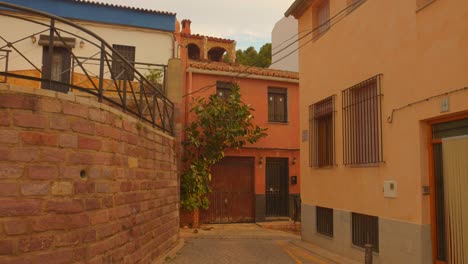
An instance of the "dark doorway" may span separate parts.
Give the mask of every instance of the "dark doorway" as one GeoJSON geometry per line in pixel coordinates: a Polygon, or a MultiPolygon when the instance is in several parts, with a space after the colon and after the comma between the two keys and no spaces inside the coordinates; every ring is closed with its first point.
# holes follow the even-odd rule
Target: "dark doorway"
{"type": "Polygon", "coordinates": [[[462,242],[465,231],[468,227],[460,215],[466,214],[468,211],[467,196],[463,196],[466,188],[460,179],[466,179],[466,174],[468,161],[467,148],[463,146],[468,146],[467,140],[468,132],[468,118],[462,118],[449,121],[431,124],[431,139],[429,147],[431,159],[430,182],[431,220],[433,251],[433,255],[434,263],[439,264],[449,263],[451,259],[463,259],[457,254],[464,251],[461,249],[467,245],[462,242]],[[453,148],[454,145],[458,146],[463,150],[460,154],[457,148],[453,148]]]}
{"type": "Polygon", "coordinates": [[[266,217],[284,217],[288,216],[288,198],[289,194],[288,187],[288,177],[289,173],[288,168],[288,158],[266,158],[266,188],[265,192],[266,196],[266,217]]]}
{"type": "Polygon", "coordinates": [[[52,61],[50,63],[49,51],[49,47],[44,45],[43,50],[43,65],[42,70],[43,78],[49,78],[54,82],[50,82],[47,80],[42,81],[42,88],[66,93],[69,91],[70,75],[71,56],[70,52],[67,48],[63,47],[53,47],[52,61]]]}
{"type": "Polygon", "coordinates": [[[254,208],[254,163],[253,158],[247,157],[226,157],[213,166],[211,171],[212,175],[211,187],[212,191],[208,196],[210,204],[208,210],[200,210],[200,222],[205,223],[224,223],[247,222],[253,222],[255,213],[254,208]]]}

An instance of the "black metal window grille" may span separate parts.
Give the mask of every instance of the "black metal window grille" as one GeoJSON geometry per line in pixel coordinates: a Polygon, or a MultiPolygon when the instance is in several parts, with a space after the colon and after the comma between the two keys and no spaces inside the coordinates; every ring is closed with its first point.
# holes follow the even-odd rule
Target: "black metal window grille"
{"type": "Polygon", "coordinates": [[[309,165],[312,167],[323,167],[335,165],[335,96],[332,96],[309,106],[309,124],[310,142],[309,165]]]}
{"type": "Polygon", "coordinates": [[[225,100],[229,97],[232,91],[232,87],[233,83],[229,82],[225,82],[217,81],[216,86],[216,91],[217,95],[225,100]]]}
{"type": "Polygon", "coordinates": [[[268,120],[271,122],[283,122],[283,123],[287,122],[287,89],[281,88],[268,88],[268,120]]]}
{"type": "Polygon", "coordinates": [[[373,164],[383,162],[382,127],[382,110],[381,75],[378,75],[342,91],[343,115],[343,134],[344,150],[343,152],[345,165],[354,164],[373,164]]]}
{"type": "Polygon", "coordinates": [[[316,206],[316,224],[317,232],[323,235],[330,236],[328,237],[333,237],[333,229],[334,231],[333,224],[333,210],[332,208],[328,208],[316,206]]]}
{"type": "Polygon", "coordinates": [[[352,213],[352,243],[357,246],[364,248],[366,244],[371,244],[374,252],[379,252],[379,236],[378,217],[362,214],[356,213],[352,213]]]}
{"type": "Polygon", "coordinates": [[[112,72],[114,79],[119,80],[126,80],[133,81],[135,77],[133,69],[131,69],[114,53],[117,52],[125,59],[135,68],[135,54],[136,48],[133,46],[117,45],[115,44],[112,46],[115,51],[113,51],[112,58],[113,58],[112,65],[112,72]]]}

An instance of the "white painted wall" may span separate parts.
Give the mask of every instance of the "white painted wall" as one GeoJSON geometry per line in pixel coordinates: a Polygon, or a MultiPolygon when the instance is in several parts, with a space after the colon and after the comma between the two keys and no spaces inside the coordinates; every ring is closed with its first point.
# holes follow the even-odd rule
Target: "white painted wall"
{"type": "MultiPolygon", "coordinates": [[[[139,28],[93,23],[94,22],[75,21],[80,25],[94,32],[107,41],[110,45],[114,44],[127,45],[136,47],[136,61],[140,62],[160,64],[167,64],[169,59],[173,57],[173,33],[139,28]]],[[[27,36],[48,29],[45,26],[17,19],[4,16],[0,14],[0,35],[8,41],[13,42],[27,36]]],[[[73,50],[74,55],[84,57],[96,55],[93,57],[99,59],[98,48],[85,40],[85,44],[82,49],[79,44],[83,37],[96,42],[96,40],[89,35],[75,28],[63,24],[57,23],[57,27],[71,32],[81,37],[78,37],[60,32],[62,37],[72,37],[76,39],[76,46],[73,50]]],[[[39,38],[39,34],[36,34],[37,42],[33,44],[30,38],[24,40],[13,45],[19,50],[36,65],[40,68],[42,61],[43,46],[38,45],[39,38]]],[[[11,48],[5,47],[11,51],[9,59],[9,71],[35,69],[18,53],[11,48]]],[[[88,64],[85,68],[90,69],[97,75],[99,73],[98,66],[88,64]]],[[[0,71],[3,71],[5,61],[0,59],[0,71]]],[[[36,17],[35,20],[40,21],[46,24],[51,23],[46,20],[38,20],[36,17]]],[[[7,43],[0,39],[0,48],[7,43]]],[[[40,33],[44,35],[49,35],[49,31],[40,33]]],[[[75,67],[75,71],[80,73],[79,67],[75,67]]],[[[145,70],[139,71],[144,74],[145,70]]],[[[97,60],[92,63],[98,63],[97,60]]]]}
{"type": "Polygon", "coordinates": [[[298,56],[298,46],[297,39],[298,25],[297,20],[292,17],[284,17],[276,23],[272,31],[272,64],[269,68],[275,69],[291,71],[299,71],[298,56]],[[295,51],[294,53],[283,59],[280,59],[293,51],[295,51]],[[281,50],[291,44],[293,44],[282,51],[281,50]]]}

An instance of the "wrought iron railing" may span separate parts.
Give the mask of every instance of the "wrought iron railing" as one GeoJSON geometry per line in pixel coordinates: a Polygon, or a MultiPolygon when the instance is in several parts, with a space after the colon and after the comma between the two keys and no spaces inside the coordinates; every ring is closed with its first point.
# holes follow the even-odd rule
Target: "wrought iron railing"
{"type": "Polygon", "coordinates": [[[134,116],[169,134],[173,134],[173,126],[174,104],[166,97],[165,92],[167,69],[166,65],[148,63],[130,62],[102,38],[90,30],[64,18],[36,10],[7,3],[0,2],[0,15],[7,19],[13,19],[19,25],[9,25],[19,28],[13,31],[4,30],[0,31],[0,82],[13,83],[17,84],[23,81],[29,85],[34,82],[34,87],[62,92],[72,92],[82,96],[89,96],[100,102],[108,104],[134,116]],[[86,46],[86,52],[81,49],[74,51],[77,39],[81,48],[86,46]],[[40,42],[32,49],[30,43],[40,42]],[[42,50],[36,46],[42,46],[42,50]]]}

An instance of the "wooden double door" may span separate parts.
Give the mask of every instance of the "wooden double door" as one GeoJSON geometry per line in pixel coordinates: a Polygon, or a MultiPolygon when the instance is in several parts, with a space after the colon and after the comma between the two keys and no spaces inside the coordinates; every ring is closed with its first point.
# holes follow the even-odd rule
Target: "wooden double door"
{"type": "Polygon", "coordinates": [[[249,222],[254,222],[255,217],[254,170],[254,159],[250,157],[225,157],[224,159],[213,166],[211,171],[212,175],[211,187],[212,191],[208,196],[210,203],[208,210],[200,210],[200,221],[203,223],[226,223],[249,222]]]}

